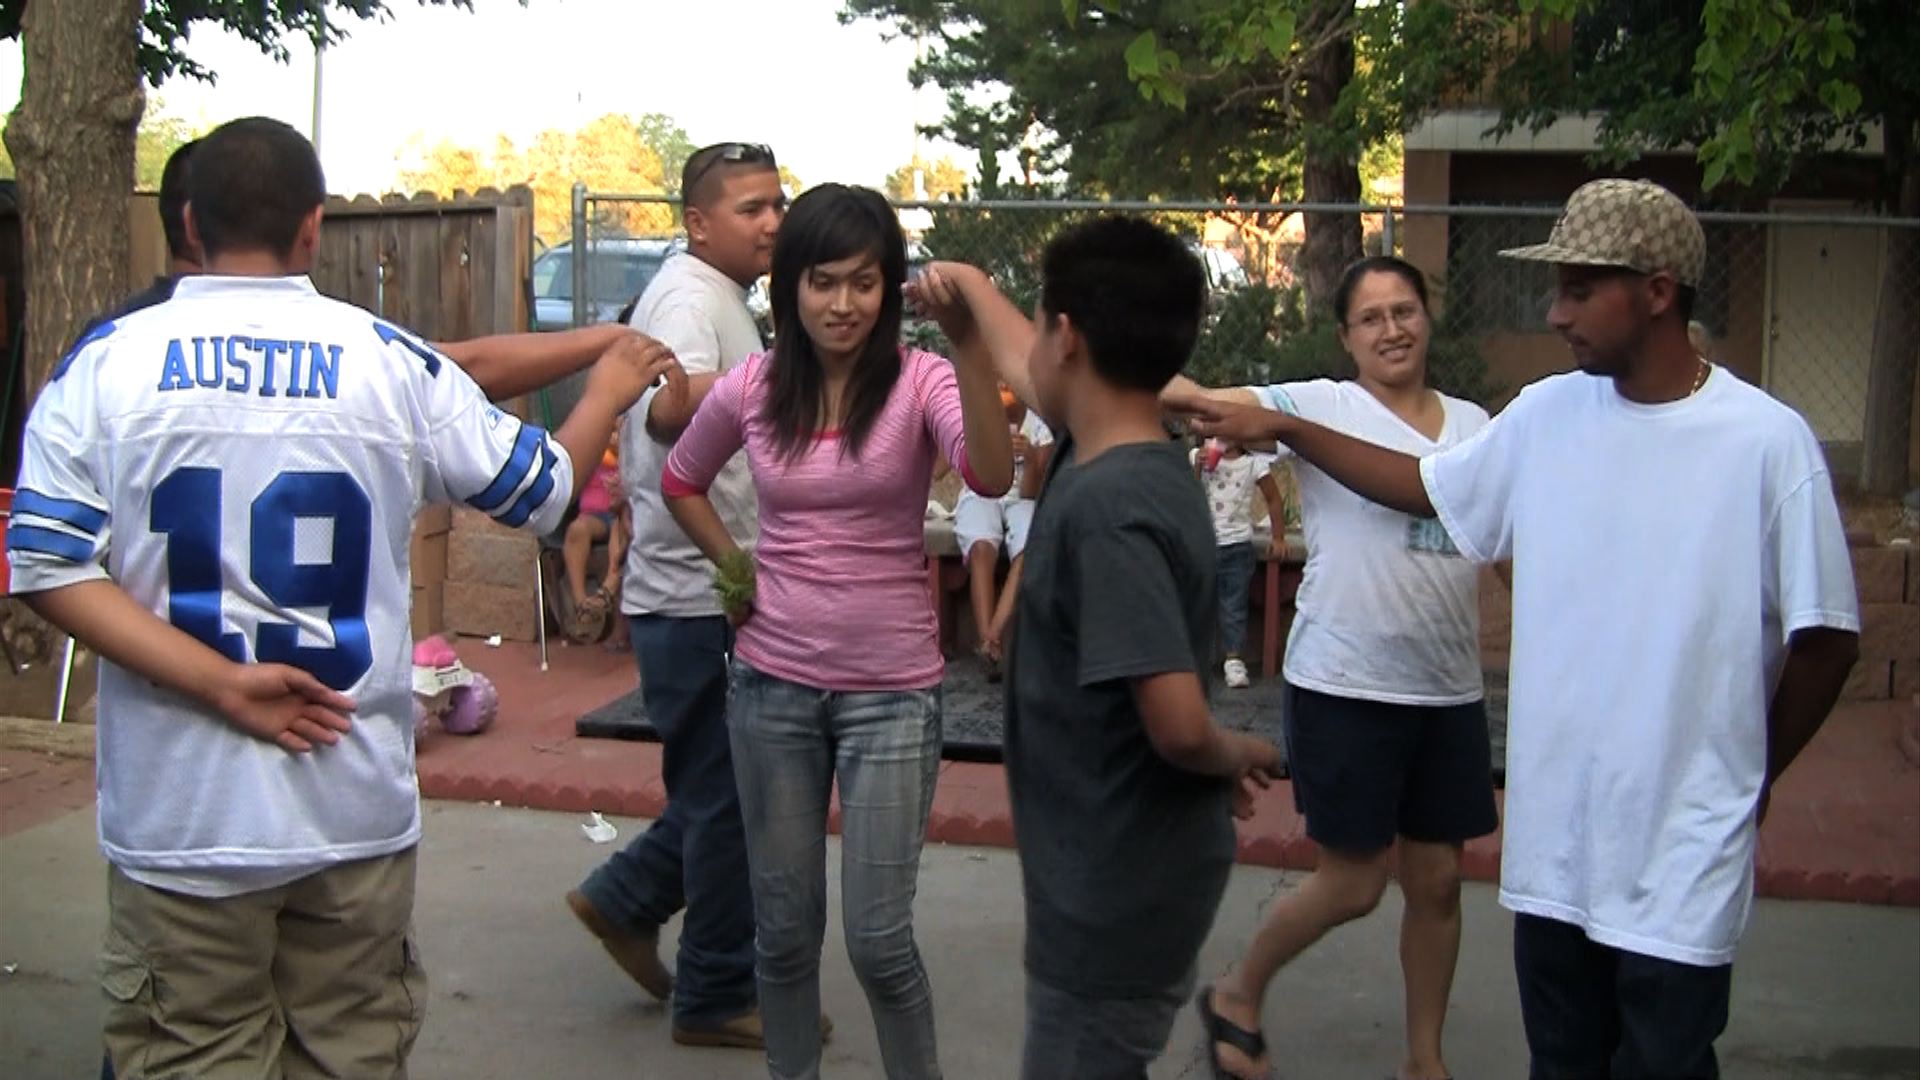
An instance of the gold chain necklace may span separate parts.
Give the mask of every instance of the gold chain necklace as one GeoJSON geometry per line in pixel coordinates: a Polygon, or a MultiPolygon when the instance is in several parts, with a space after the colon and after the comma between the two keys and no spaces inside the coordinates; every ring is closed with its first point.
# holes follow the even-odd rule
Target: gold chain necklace
{"type": "Polygon", "coordinates": [[[1699,372],[1691,390],[1687,396],[1691,397],[1698,393],[1704,386],[1710,375],[1712,368],[1711,364],[1703,358],[1696,357],[1699,364],[1699,372]]]}

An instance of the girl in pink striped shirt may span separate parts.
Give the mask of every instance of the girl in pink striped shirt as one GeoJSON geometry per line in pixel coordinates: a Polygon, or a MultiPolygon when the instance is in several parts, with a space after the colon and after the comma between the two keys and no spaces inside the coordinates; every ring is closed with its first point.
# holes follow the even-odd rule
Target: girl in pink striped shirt
{"type": "Polygon", "coordinates": [[[772,1076],[817,1076],[820,1052],[819,958],[825,923],[825,836],[829,791],[838,776],[843,820],[843,914],[850,958],[869,1000],[888,1077],[939,1077],[930,989],[912,934],[911,908],[941,745],[941,656],[925,575],[923,515],[936,453],[944,457],[981,495],[998,496],[1011,482],[1011,447],[991,362],[975,332],[956,335],[957,362],[899,345],[906,246],[892,209],[877,192],[829,183],[796,198],[775,241],[771,297],[779,342],[718,379],[666,463],[661,486],[672,515],[703,552],[723,566],[742,556],[704,493],[723,464],[744,447],[758,494],[761,521],[754,599],[728,612],[739,628],[729,689],[728,722],[754,888],[761,1015],[772,1076]]]}

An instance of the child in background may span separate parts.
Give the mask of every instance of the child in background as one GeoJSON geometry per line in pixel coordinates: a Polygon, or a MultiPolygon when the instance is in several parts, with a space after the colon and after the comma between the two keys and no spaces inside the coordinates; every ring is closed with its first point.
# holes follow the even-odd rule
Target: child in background
{"type": "Polygon", "coordinates": [[[624,499],[621,494],[617,440],[608,444],[592,477],[580,493],[577,516],[566,527],[563,543],[563,563],[573,609],[567,628],[568,639],[578,644],[597,639],[604,633],[613,597],[618,595],[627,539],[624,499]],[[606,540],[609,558],[601,582],[589,592],[585,584],[593,543],[606,540]]]}
{"type": "Polygon", "coordinates": [[[954,508],[955,537],[969,567],[972,610],[980,638],[978,653],[986,666],[988,682],[1000,682],[1004,632],[1012,617],[1024,562],[1024,551],[1041,480],[1044,475],[1053,436],[1048,427],[1003,385],[1000,392],[1011,430],[1015,472],[1013,485],[1006,494],[997,498],[984,497],[963,486],[954,508]],[[1006,585],[996,596],[995,589],[1000,548],[1003,538],[1010,563],[1006,585]]]}
{"type": "Polygon", "coordinates": [[[1224,654],[1223,672],[1227,688],[1244,689],[1251,684],[1242,654],[1249,606],[1249,590],[1255,563],[1251,496],[1256,485],[1262,493],[1269,520],[1273,523],[1274,545],[1284,545],[1284,514],[1276,512],[1282,504],[1278,487],[1270,471],[1274,459],[1269,455],[1249,454],[1237,444],[1209,440],[1190,454],[1196,474],[1206,491],[1217,545],[1220,647],[1224,654]]]}

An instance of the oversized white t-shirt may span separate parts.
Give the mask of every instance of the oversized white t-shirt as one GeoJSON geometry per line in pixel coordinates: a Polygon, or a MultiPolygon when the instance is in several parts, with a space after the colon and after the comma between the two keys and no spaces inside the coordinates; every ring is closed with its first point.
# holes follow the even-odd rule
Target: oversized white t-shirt
{"type": "MultiPolygon", "coordinates": [[[[1410,705],[1452,705],[1480,700],[1484,691],[1478,640],[1478,569],[1456,551],[1437,521],[1413,517],[1361,497],[1306,461],[1292,460],[1300,496],[1302,526],[1308,554],[1283,664],[1283,675],[1292,685],[1328,695],[1410,705]]],[[[1462,442],[1487,424],[1487,413],[1472,402],[1440,395],[1445,417],[1438,439],[1427,439],[1355,381],[1315,380],[1252,388],[1265,405],[1383,447],[1422,457],[1462,442]]]]}
{"type": "MultiPolygon", "coordinates": [[[[633,532],[623,575],[621,612],[689,617],[721,614],[710,564],[667,511],[660,490],[661,472],[671,447],[653,440],[643,423],[652,392],[633,409],[620,437],[622,483],[631,507],[633,532]]],[[[728,371],[765,348],[745,301],[748,290],[700,258],[686,252],[669,258],[639,298],[628,324],[670,347],[688,375],[728,371]]],[[[735,543],[751,551],[759,537],[757,502],[744,453],[731,460],[717,476],[708,494],[735,543]]]]}
{"type": "Polygon", "coordinates": [[[353,727],[336,744],[298,755],[243,733],[195,702],[108,662],[100,663],[97,773],[100,841],[107,859],[137,881],[198,895],[219,896],[264,888],[340,862],[389,854],[417,843],[421,819],[414,768],[409,547],[413,515],[423,504],[461,500],[507,524],[549,531],[559,523],[573,490],[567,452],[541,430],[493,407],[464,371],[414,337],[361,309],[321,296],[306,279],[200,276],[183,279],[171,300],[101,325],[79,343],[37,399],[28,422],[7,545],[15,591],[40,591],[111,577],[135,602],[235,660],[290,663],[354,698],[353,727]]]}
{"type": "Polygon", "coordinates": [[[1728,964],[1751,909],[1756,807],[1767,759],[1766,716],[1792,631],[1817,626],[1858,632],[1859,620],[1849,555],[1823,452],[1800,415],[1717,367],[1697,394],[1677,402],[1643,406],[1620,396],[1611,380],[1575,373],[1546,378],[1526,388],[1479,437],[1421,462],[1426,491],[1455,542],[1470,559],[1514,562],[1513,628],[1501,900],[1510,910],[1572,923],[1602,944],[1696,966],[1728,964]]]}

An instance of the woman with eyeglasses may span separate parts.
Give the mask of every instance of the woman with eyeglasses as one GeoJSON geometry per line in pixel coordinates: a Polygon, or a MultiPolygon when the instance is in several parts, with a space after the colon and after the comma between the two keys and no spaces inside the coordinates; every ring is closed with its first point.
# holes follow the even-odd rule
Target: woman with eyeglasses
{"type": "MultiPolygon", "coordinates": [[[[1259,1019],[1266,989],[1280,969],[1329,930],[1373,911],[1391,875],[1397,876],[1405,903],[1399,944],[1405,989],[1406,1050],[1397,1072],[1402,1080],[1446,1078],[1441,1035],[1460,941],[1460,866],[1463,843],[1497,828],[1478,636],[1478,569],[1456,552],[1438,521],[1410,517],[1369,502],[1302,460],[1294,461],[1308,556],[1285,653],[1287,757],[1298,808],[1321,851],[1317,868],[1301,888],[1276,900],[1243,960],[1198,998],[1215,1076],[1263,1077],[1270,1066],[1259,1019]]],[[[1372,257],[1348,266],[1332,298],[1339,340],[1354,364],[1354,378],[1208,391],[1180,378],[1164,397],[1174,410],[1198,396],[1217,396],[1286,411],[1389,448],[1424,456],[1462,441],[1489,422],[1480,406],[1436,392],[1428,383],[1427,355],[1432,331],[1425,281],[1419,269],[1395,257],[1372,257]]]]}
{"type": "Polygon", "coordinates": [[[770,1071],[774,1077],[817,1077],[820,1057],[819,961],[826,919],[825,843],[830,791],[838,780],[842,818],[842,913],[850,960],[869,1000],[888,1077],[939,1077],[930,989],[912,932],[912,905],[942,742],[942,660],[925,574],[923,514],[935,458],[944,458],[973,490],[993,498],[1006,491],[1013,477],[1010,440],[995,375],[976,335],[956,347],[956,362],[900,344],[906,243],[891,206],[875,191],[827,183],[794,200],[773,247],[771,297],[777,344],[718,379],[667,460],[661,485],[675,519],[716,566],[721,602],[739,630],[728,688],[728,723],[753,883],[760,1004],[770,1071]],[[759,503],[761,536],[752,557],[735,546],[704,492],[722,465],[744,446],[759,503]]]}

